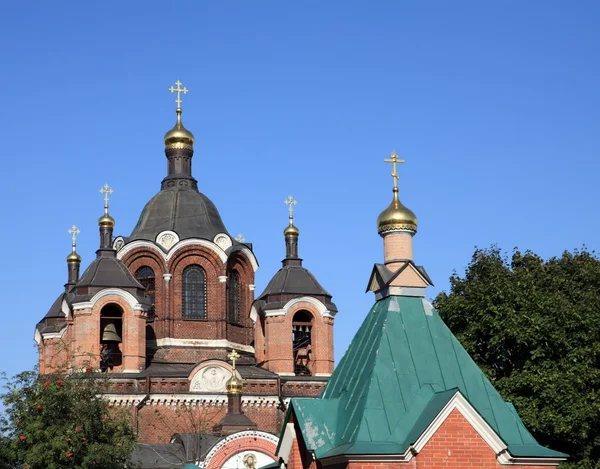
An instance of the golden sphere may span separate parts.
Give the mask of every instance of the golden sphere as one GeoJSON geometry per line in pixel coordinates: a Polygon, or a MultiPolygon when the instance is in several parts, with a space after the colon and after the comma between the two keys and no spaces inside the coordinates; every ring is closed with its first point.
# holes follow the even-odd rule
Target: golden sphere
{"type": "Polygon", "coordinates": [[[392,203],[381,213],[377,219],[377,224],[378,232],[380,235],[390,231],[403,230],[417,232],[417,217],[412,211],[402,204],[398,198],[397,189],[396,187],[394,190],[394,197],[392,203]]]}
{"type": "Polygon", "coordinates": [[[242,386],[242,381],[238,378],[235,371],[234,370],[233,374],[226,384],[227,393],[232,394],[241,394],[243,385],[242,386]]]}
{"type": "Polygon", "coordinates": [[[290,224],[285,228],[283,232],[285,237],[290,236],[299,236],[299,229],[292,223],[294,222],[290,222],[290,224]]]}
{"type": "Polygon", "coordinates": [[[107,213],[106,213],[99,219],[98,223],[100,227],[114,227],[115,225],[115,220],[107,213]]]}
{"type": "Polygon", "coordinates": [[[181,119],[181,112],[178,108],[177,113],[177,121],[174,127],[165,134],[164,140],[166,148],[181,148],[192,149],[195,140],[193,134],[183,126],[181,119]]]}
{"type": "Polygon", "coordinates": [[[81,257],[75,252],[71,252],[66,258],[67,263],[81,263],[81,257]]]}

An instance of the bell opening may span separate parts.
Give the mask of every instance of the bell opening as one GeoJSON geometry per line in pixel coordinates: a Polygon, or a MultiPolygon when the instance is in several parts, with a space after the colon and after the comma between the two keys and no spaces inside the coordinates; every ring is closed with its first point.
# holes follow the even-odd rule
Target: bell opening
{"type": "Polygon", "coordinates": [[[111,371],[116,367],[122,366],[122,354],[119,344],[122,343],[122,318],[123,314],[122,310],[118,305],[112,304],[108,304],[102,308],[100,318],[100,342],[101,346],[100,359],[100,369],[104,372],[111,371]]]}

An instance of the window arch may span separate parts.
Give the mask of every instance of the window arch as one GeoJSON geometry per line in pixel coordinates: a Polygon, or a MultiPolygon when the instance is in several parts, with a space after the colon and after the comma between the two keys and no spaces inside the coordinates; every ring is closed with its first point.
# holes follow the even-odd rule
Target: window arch
{"type": "Polygon", "coordinates": [[[308,310],[299,310],[294,314],[292,321],[294,371],[295,375],[311,375],[310,368],[312,356],[312,336],[313,316],[308,310]]]}
{"type": "Polygon", "coordinates": [[[145,294],[150,298],[151,308],[148,313],[148,317],[153,317],[155,312],[155,275],[154,271],[151,267],[147,266],[143,266],[136,270],[134,275],[136,279],[145,289],[145,294]]]}
{"type": "Polygon", "coordinates": [[[198,265],[190,265],[183,270],[182,293],[183,312],[181,316],[185,319],[206,319],[206,274],[203,268],[198,265]]]}
{"type": "Polygon", "coordinates": [[[241,315],[240,313],[241,307],[241,303],[240,280],[239,274],[236,270],[232,270],[229,275],[228,294],[228,318],[230,322],[235,323],[239,323],[241,315]]]}

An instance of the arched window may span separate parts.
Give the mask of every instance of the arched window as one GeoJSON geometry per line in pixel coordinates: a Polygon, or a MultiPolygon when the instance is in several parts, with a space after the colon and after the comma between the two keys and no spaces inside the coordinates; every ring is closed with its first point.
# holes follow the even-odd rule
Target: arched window
{"type": "Polygon", "coordinates": [[[239,324],[240,320],[241,298],[239,272],[232,270],[229,275],[228,294],[228,317],[230,322],[239,324]]]}
{"type": "Polygon", "coordinates": [[[305,310],[301,310],[295,313],[292,322],[294,369],[295,375],[311,375],[310,364],[312,357],[312,322],[313,318],[310,312],[305,310]]]}
{"type": "Polygon", "coordinates": [[[147,315],[153,318],[155,310],[155,274],[152,268],[148,266],[141,266],[135,273],[135,277],[138,281],[145,289],[145,294],[150,298],[151,308],[147,315]]]}
{"type": "Polygon", "coordinates": [[[198,265],[190,265],[184,269],[183,274],[182,294],[183,306],[183,313],[182,315],[184,319],[206,319],[206,275],[204,269],[198,265]]]}

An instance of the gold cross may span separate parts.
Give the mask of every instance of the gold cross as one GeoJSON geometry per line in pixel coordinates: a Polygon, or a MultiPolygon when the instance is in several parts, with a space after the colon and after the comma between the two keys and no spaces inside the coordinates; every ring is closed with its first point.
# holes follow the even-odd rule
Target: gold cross
{"type": "Polygon", "coordinates": [[[105,194],[104,199],[105,204],[105,208],[108,208],[109,195],[113,193],[114,192],[113,189],[108,186],[108,184],[106,184],[100,189],[100,193],[105,194]]]}
{"type": "Polygon", "coordinates": [[[393,176],[394,184],[394,188],[397,188],[397,180],[399,179],[399,175],[397,173],[397,169],[396,164],[399,163],[405,163],[405,160],[398,159],[398,156],[394,150],[390,156],[390,159],[385,159],[384,162],[392,163],[393,167],[393,171],[391,174],[392,178],[393,176]]]}
{"type": "Polygon", "coordinates": [[[74,224],[70,230],[69,228],[68,233],[71,234],[72,234],[72,242],[73,248],[76,244],[76,237],[79,233],[80,235],[80,231],[74,224]]]}
{"type": "Polygon", "coordinates": [[[284,202],[287,206],[288,204],[288,208],[291,218],[293,215],[293,206],[297,204],[297,201],[290,195],[284,202]]]}
{"type": "Polygon", "coordinates": [[[232,365],[234,371],[235,369],[235,363],[236,361],[240,356],[237,352],[236,350],[232,350],[226,357],[232,361],[232,365]]]}
{"type": "Polygon", "coordinates": [[[181,108],[181,104],[182,100],[180,98],[180,94],[183,93],[183,94],[187,94],[188,90],[187,88],[181,88],[182,83],[179,80],[174,83],[178,86],[175,89],[172,85],[168,90],[172,93],[177,92],[177,99],[175,100],[176,104],[177,102],[178,108],[181,108]]]}

